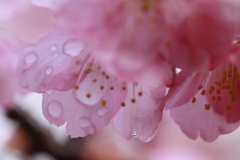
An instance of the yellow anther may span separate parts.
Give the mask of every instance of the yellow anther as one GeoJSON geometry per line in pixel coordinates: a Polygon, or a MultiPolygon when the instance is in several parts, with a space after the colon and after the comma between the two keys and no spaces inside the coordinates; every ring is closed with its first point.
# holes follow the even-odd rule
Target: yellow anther
{"type": "Polygon", "coordinates": [[[205,104],[205,106],[204,106],[206,110],[210,110],[211,106],[210,104],[205,104]]]}
{"type": "Polygon", "coordinates": [[[89,94],[86,94],[86,97],[89,98],[91,97],[91,94],[87,93],[89,94]]]}
{"type": "Polygon", "coordinates": [[[226,80],[226,78],[222,78],[222,84],[225,84],[226,80]]]}
{"type": "Polygon", "coordinates": [[[87,74],[91,72],[91,69],[89,68],[85,70],[84,73],[87,74]]]}
{"type": "Polygon", "coordinates": [[[217,101],[221,101],[222,99],[219,95],[217,98],[217,101]]]}
{"type": "Polygon", "coordinates": [[[216,90],[215,89],[214,86],[211,86],[210,89],[212,91],[216,90]]]}
{"type": "Polygon", "coordinates": [[[170,41],[165,41],[165,46],[169,48],[173,47],[172,46],[172,42],[170,41]]]}
{"type": "Polygon", "coordinates": [[[204,90],[202,90],[201,95],[205,95],[206,93],[206,91],[204,90]]]}
{"type": "Polygon", "coordinates": [[[225,85],[225,89],[228,90],[230,90],[231,86],[230,88],[230,85],[225,85]]]}
{"type": "Polygon", "coordinates": [[[231,111],[232,109],[233,108],[229,105],[227,105],[226,108],[227,111],[231,111]]]}
{"type": "Polygon", "coordinates": [[[74,88],[74,89],[78,90],[76,89],[79,89],[79,86],[75,85],[74,88]]]}
{"type": "Polygon", "coordinates": [[[77,60],[75,63],[77,64],[75,65],[80,65],[81,64],[81,60],[77,60]]]}
{"type": "Polygon", "coordinates": [[[77,77],[80,75],[78,73],[74,73],[74,76],[77,77]]]}
{"type": "Polygon", "coordinates": [[[215,85],[220,86],[222,85],[221,82],[222,81],[217,81],[216,80],[215,85]]]}
{"type": "Polygon", "coordinates": [[[133,98],[132,100],[131,98],[131,102],[134,103],[137,101],[133,98]]]}
{"type": "Polygon", "coordinates": [[[125,103],[123,101],[121,104],[122,107],[125,107],[125,103]]]}
{"type": "Polygon", "coordinates": [[[102,100],[101,105],[104,106],[106,105],[106,101],[104,100],[102,100]]]}
{"type": "Polygon", "coordinates": [[[212,100],[215,101],[216,99],[216,97],[214,96],[212,96],[212,100]]]}
{"type": "Polygon", "coordinates": [[[216,92],[219,96],[221,93],[220,89],[217,89],[216,92]]]}
{"type": "Polygon", "coordinates": [[[194,103],[196,102],[196,98],[194,97],[193,97],[191,102],[194,103]]]}
{"type": "Polygon", "coordinates": [[[233,102],[236,102],[236,97],[234,96],[232,96],[231,99],[233,102]]]}
{"type": "Polygon", "coordinates": [[[204,87],[202,85],[198,87],[197,90],[200,90],[204,87]]]}

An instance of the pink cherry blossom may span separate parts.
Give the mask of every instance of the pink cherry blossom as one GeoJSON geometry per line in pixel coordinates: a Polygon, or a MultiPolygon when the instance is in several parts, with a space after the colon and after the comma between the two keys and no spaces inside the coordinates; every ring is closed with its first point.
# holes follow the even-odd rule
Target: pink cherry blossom
{"type": "Polygon", "coordinates": [[[159,71],[161,79],[154,80],[148,80],[151,82],[155,82],[150,85],[142,84],[140,79],[132,75],[132,80],[129,80],[116,74],[110,74],[103,64],[103,62],[96,58],[92,51],[85,42],[78,38],[71,32],[59,26],[54,26],[49,33],[40,38],[35,46],[27,48],[24,53],[19,64],[20,84],[30,90],[43,93],[43,113],[50,123],[59,126],[67,122],[67,133],[73,137],[85,136],[94,133],[107,126],[113,120],[116,131],[121,135],[129,140],[135,137],[144,142],[150,141],[154,136],[156,129],[161,119],[163,107],[160,108],[160,103],[166,92],[166,85],[170,84],[172,80],[173,71],[168,63],[162,63],[159,71]]]}
{"type": "Polygon", "coordinates": [[[33,46],[28,48],[23,52],[19,63],[18,70],[21,85],[29,90],[43,93],[43,113],[50,123],[59,126],[67,123],[67,133],[73,137],[84,136],[94,133],[106,126],[112,121],[115,129],[119,134],[129,140],[135,137],[144,142],[150,141],[154,136],[157,127],[162,117],[162,111],[164,107],[170,110],[172,117],[189,138],[195,139],[199,136],[208,141],[214,141],[219,135],[231,132],[239,126],[240,114],[236,101],[240,97],[238,68],[239,50],[235,42],[239,31],[240,17],[240,2],[236,0],[179,0],[157,1],[143,0],[139,1],[111,0],[63,0],[58,2],[55,7],[53,1],[44,1],[32,0],[34,4],[52,8],[57,24],[33,46]],[[175,77],[174,67],[178,67],[183,70],[175,77]],[[167,86],[170,87],[168,95],[164,98],[167,86]]]}

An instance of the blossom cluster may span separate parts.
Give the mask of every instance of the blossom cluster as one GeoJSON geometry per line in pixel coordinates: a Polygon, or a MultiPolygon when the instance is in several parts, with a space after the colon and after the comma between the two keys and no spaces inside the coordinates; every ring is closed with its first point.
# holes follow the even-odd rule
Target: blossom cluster
{"type": "Polygon", "coordinates": [[[240,121],[240,109],[238,105],[240,101],[240,45],[239,31],[240,19],[240,0],[133,0],[129,1],[123,0],[66,0],[52,1],[32,0],[33,4],[51,8],[55,19],[55,23],[48,33],[42,36],[35,45],[27,48],[21,54],[17,68],[21,86],[31,91],[43,93],[43,113],[49,123],[60,126],[66,123],[66,133],[72,137],[82,137],[96,132],[112,123],[117,133],[129,140],[135,137],[144,142],[151,141],[156,132],[157,127],[162,117],[162,110],[169,109],[171,116],[189,138],[195,139],[199,136],[210,142],[215,140],[219,135],[229,133],[238,128],[240,121]],[[179,73],[175,72],[177,68],[182,70],[179,73]]]}

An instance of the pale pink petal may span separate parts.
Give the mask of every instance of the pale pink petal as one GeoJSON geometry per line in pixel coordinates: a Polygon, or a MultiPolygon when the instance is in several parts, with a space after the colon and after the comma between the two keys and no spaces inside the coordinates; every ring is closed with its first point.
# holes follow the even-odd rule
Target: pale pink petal
{"type": "Polygon", "coordinates": [[[130,140],[133,138],[137,138],[143,142],[148,142],[153,139],[154,136],[158,125],[162,117],[162,112],[163,108],[161,106],[160,108],[160,103],[165,93],[165,89],[163,86],[158,88],[146,88],[138,86],[136,86],[134,90],[135,94],[131,91],[133,86],[129,85],[128,91],[128,95],[125,101],[126,105],[122,108],[121,109],[116,116],[113,121],[114,127],[117,133],[124,137],[128,140],[130,140]]]}
{"type": "MultiPolygon", "coordinates": [[[[195,96],[197,100],[194,104],[190,101],[184,105],[180,107],[174,108],[170,110],[171,116],[174,120],[180,127],[183,132],[191,139],[195,139],[199,136],[205,140],[206,141],[211,142],[217,139],[219,135],[230,133],[239,127],[239,121],[235,123],[228,123],[226,118],[224,115],[220,115],[215,112],[211,106],[210,110],[205,110],[205,104],[208,104],[208,100],[207,100],[206,96],[202,96],[199,91],[195,96]]],[[[219,106],[214,106],[217,107],[219,106]]]]}
{"type": "Polygon", "coordinates": [[[41,38],[39,40],[36,46],[26,49],[19,63],[18,70],[20,74],[20,84],[24,87],[32,91],[40,92],[44,92],[51,89],[60,90],[67,90],[73,87],[77,80],[77,75],[82,65],[79,65],[82,54],[81,53],[84,47],[82,41],[76,39],[76,37],[71,33],[60,27],[54,26],[50,32],[41,38]]]}
{"type": "Polygon", "coordinates": [[[29,7],[30,7],[30,5],[28,1],[29,0],[1,0],[0,3],[0,8],[1,12],[0,16],[0,20],[8,20],[16,16],[20,13],[22,12],[29,7]]]}
{"type": "MultiPolygon", "coordinates": [[[[85,101],[81,102],[77,98],[76,94],[78,94],[78,90],[81,90],[81,83],[78,89],[75,89],[64,92],[54,91],[49,91],[43,95],[43,113],[48,120],[50,124],[54,124],[58,126],[62,125],[67,121],[67,134],[73,137],[82,137],[96,132],[109,124],[111,120],[115,115],[121,107],[121,102],[123,101],[126,94],[122,91],[118,85],[118,83],[113,80],[109,80],[111,85],[115,88],[107,88],[111,86],[106,85],[104,89],[101,89],[100,86],[95,89],[102,92],[95,95],[101,97],[94,103],[88,104],[84,104],[85,101]]],[[[93,74],[89,74],[86,79],[88,80],[91,79],[93,74]]],[[[93,92],[89,98],[91,100],[96,93],[93,92]]],[[[82,90],[85,91],[85,97],[89,90],[82,90]]],[[[91,86],[92,81],[88,81],[91,86]]],[[[99,80],[101,78],[97,77],[95,78],[99,80]]]]}
{"type": "Polygon", "coordinates": [[[17,62],[17,57],[13,52],[13,46],[3,41],[0,41],[0,105],[4,106],[5,107],[10,107],[10,105],[12,105],[13,100],[16,93],[20,93],[22,92],[22,88],[19,86],[18,79],[17,75],[15,71],[17,62]]]}

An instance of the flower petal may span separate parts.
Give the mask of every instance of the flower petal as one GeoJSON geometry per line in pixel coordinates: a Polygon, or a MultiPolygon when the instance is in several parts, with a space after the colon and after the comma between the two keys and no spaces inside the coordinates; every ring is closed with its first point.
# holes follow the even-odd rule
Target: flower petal
{"type": "MultiPolygon", "coordinates": [[[[105,127],[109,124],[111,120],[116,114],[121,107],[121,103],[125,97],[126,93],[125,91],[123,92],[118,85],[119,83],[113,80],[109,80],[114,89],[109,88],[106,85],[103,91],[99,87],[95,88],[103,93],[98,92],[99,100],[95,101],[89,105],[89,103],[81,102],[75,98],[77,93],[80,93],[75,91],[83,89],[81,87],[75,89],[64,92],[56,91],[49,91],[43,95],[43,113],[48,120],[50,124],[54,124],[58,126],[62,125],[67,121],[67,134],[73,137],[82,137],[87,135],[92,134],[105,127]]],[[[89,74],[86,79],[91,79],[93,75],[89,74]]],[[[90,85],[93,81],[88,81],[90,85]]],[[[92,97],[89,97],[90,100],[92,97]]]]}
{"type": "Polygon", "coordinates": [[[77,63],[82,56],[81,52],[84,46],[82,42],[74,38],[73,34],[60,27],[54,26],[50,32],[41,38],[39,40],[36,46],[26,49],[24,54],[19,63],[18,70],[20,74],[20,84],[24,87],[32,91],[40,92],[44,92],[51,89],[60,90],[66,90],[71,89],[76,82],[77,78],[76,73],[78,73],[81,67],[82,66],[77,63]]]}
{"type": "MultiPolygon", "coordinates": [[[[129,89],[128,95],[125,101],[126,102],[126,106],[122,108],[116,116],[113,121],[114,127],[116,131],[117,132],[128,140],[130,140],[135,137],[144,142],[149,142],[154,136],[158,125],[162,117],[162,112],[163,108],[159,105],[161,101],[161,100],[165,93],[165,89],[164,87],[160,88],[142,88],[142,91],[139,87],[135,87],[135,91],[140,90],[142,94],[140,97],[139,93],[135,95],[135,101],[132,100],[134,93],[129,89]]],[[[129,85],[130,88],[134,86],[129,85]]]]}
{"type": "Polygon", "coordinates": [[[228,123],[226,117],[218,114],[212,109],[212,106],[209,111],[205,109],[205,104],[208,104],[208,100],[207,100],[206,96],[202,96],[199,92],[196,96],[197,101],[194,104],[190,101],[184,105],[180,107],[174,108],[170,110],[171,117],[173,118],[175,122],[179,125],[181,129],[188,137],[192,139],[196,139],[199,136],[208,142],[211,142],[217,139],[219,135],[226,134],[231,132],[238,128],[240,122],[232,123],[228,123]]]}

